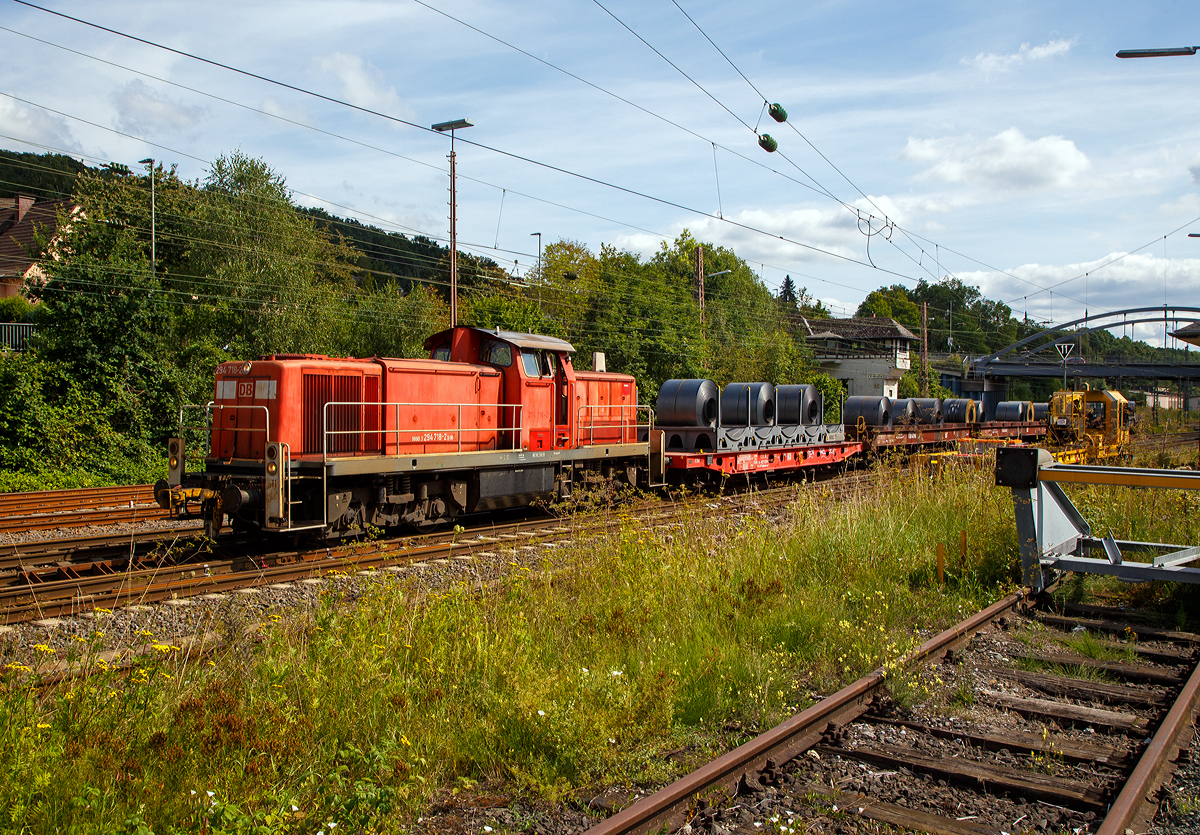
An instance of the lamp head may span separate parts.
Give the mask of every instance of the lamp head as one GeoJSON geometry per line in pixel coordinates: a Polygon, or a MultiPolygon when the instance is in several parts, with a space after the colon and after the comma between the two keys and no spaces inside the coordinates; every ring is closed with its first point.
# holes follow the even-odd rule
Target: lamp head
{"type": "Polygon", "coordinates": [[[1116,53],[1116,57],[1121,58],[1158,57],[1185,56],[1191,56],[1196,54],[1198,47],[1192,46],[1185,47],[1141,49],[1131,49],[1121,50],[1116,53]]]}
{"type": "Polygon", "coordinates": [[[473,126],[473,122],[466,118],[435,124],[431,126],[432,129],[439,132],[451,131],[465,128],[473,126]]]}

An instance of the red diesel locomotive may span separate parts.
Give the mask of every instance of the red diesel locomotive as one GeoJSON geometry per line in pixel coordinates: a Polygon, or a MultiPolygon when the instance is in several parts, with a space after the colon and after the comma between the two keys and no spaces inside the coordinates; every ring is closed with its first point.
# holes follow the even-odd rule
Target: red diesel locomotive
{"type": "Polygon", "coordinates": [[[637,381],[630,375],[573,369],[571,345],[563,340],[537,335],[457,326],[427,339],[430,359],[342,359],[311,355],[273,355],[257,361],[226,363],[217,368],[213,403],[181,411],[180,436],[169,440],[169,478],[156,486],[157,501],[180,516],[202,516],[207,536],[217,536],[228,517],[235,531],[311,532],[330,537],[401,524],[424,526],[454,520],[459,514],[516,506],[556,495],[567,495],[586,470],[636,483],[651,465],[649,408],[637,406],[637,381]],[[203,412],[207,448],[202,472],[186,471],[184,415],[190,409],[203,412]]]}

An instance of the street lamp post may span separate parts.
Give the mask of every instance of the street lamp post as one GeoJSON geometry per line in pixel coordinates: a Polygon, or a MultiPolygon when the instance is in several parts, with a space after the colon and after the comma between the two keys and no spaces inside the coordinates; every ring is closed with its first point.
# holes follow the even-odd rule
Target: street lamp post
{"type": "Polygon", "coordinates": [[[155,199],[155,160],[151,158],[139,160],[139,164],[148,165],[151,182],[151,221],[152,225],[151,232],[151,277],[154,277],[156,269],[156,222],[155,199]]]}
{"type": "Polygon", "coordinates": [[[456,189],[454,135],[455,130],[473,126],[473,122],[466,118],[431,125],[432,129],[439,132],[451,131],[451,151],[449,156],[450,174],[450,325],[452,329],[457,326],[457,256],[456,233],[456,189]]]}
{"type": "Polygon", "coordinates": [[[530,233],[530,236],[536,236],[538,239],[538,263],[539,281],[541,280],[543,271],[542,268],[542,232],[536,232],[534,233],[530,233]]]}

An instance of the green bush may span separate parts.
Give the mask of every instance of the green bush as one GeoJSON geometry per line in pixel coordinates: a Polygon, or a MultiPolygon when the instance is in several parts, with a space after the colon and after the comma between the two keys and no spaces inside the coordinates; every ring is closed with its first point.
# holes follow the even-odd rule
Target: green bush
{"type": "Polygon", "coordinates": [[[0,323],[20,323],[33,321],[34,306],[23,296],[18,295],[0,298],[0,323]]]}

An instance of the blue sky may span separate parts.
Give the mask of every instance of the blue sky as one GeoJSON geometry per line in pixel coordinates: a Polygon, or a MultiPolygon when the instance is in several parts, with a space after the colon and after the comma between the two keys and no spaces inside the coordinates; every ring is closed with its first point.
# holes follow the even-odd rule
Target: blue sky
{"type": "MultiPolygon", "coordinates": [[[[650,111],[649,115],[414,2],[154,2],[45,0],[49,8],[424,125],[466,116],[475,122],[463,138],[658,198],[652,200],[459,143],[459,237],[466,247],[521,272],[536,261],[536,237],[612,245],[647,255],[686,228],[703,240],[735,248],[776,289],[786,273],[843,316],[879,285],[954,275],[1036,319],[1062,321],[1090,311],[1200,300],[1200,219],[1200,116],[1193,102],[1200,80],[1200,57],[1118,61],[1116,49],[1200,43],[1200,11],[1195,3],[1048,2],[866,4],[678,1],[757,89],[789,111],[789,126],[760,115],[764,101],[670,0],[603,0],[604,6],[704,88],[697,87],[591,0],[441,1],[428,4],[650,111]],[[762,152],[752,130],[758,123],[779,141],[779,154],[762,152]]],[[[337,106],[133,42],[5,0],[0,2],[0,45],[6,57],[0,94],[0,144],[19,151],[53,148],[94,161],[160,158],[189,178],[203,177],[206,161],[236,149],[263,158],[285,176],[298,201],[398,231],[447,237],[447,138],[337,106]],[[192,90],[92,60],[100,58],[192,90]]],[[[1161,344],[1162,327],[1138,329],[1137,336],[1161,344]]]]}

